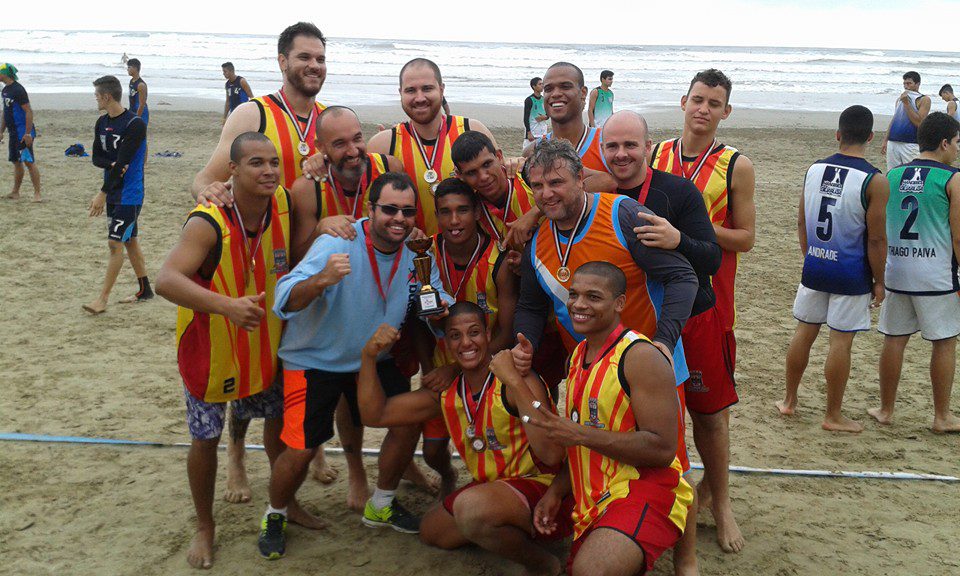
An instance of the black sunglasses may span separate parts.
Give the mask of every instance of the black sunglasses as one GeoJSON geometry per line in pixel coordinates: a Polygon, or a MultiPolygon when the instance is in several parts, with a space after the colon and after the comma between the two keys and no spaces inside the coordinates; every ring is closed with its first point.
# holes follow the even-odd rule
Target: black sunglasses
{"type": "Polygon", "coordinates": [[[391,217],[396,215],[400,211],[405,218],[414,218],[417,214],[417,207],[407,207],[401,208],[394,205],[376,203],[375,206],[380,208],[381,211],[386,215],[391,217]]]}

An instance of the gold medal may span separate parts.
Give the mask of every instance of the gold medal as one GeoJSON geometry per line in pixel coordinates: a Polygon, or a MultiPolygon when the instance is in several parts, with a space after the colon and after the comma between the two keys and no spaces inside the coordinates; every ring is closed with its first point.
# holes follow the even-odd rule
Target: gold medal
{"type": "Polygon", "coordinates": [[[431,168],[424,172],[424,179],[427,183],[432,184],[436,182],[438,178],[437,172],[431,168]]]}
{"type": "Polygon", "coordinates": [[[298,144],[298,151],[301,156],[306,156],[309,152],[309,147],[307,143],[302,141],[298,144]]]}
{"type": "Polygon", "coordinates": [[[557,271],[557,277],[559,281],[564,283],[570,280],[571,274],[569,268],[565,266],[561,266],[557,271]]]}
{"type": "Polygon", "coordinates": [[[561,249],[559,236],[560,234],[555,223],[551,222],[551,229],[560,265],[556,273],[556,277],[561,283],[565,283],[569,281],[571,277],[571,270],[567,265],[575,240],[577,232],[587,213],[590,199],[587,194],[584,194],[583,201],[583,205],[579,216],[572,230],[566,244],[565,248],[561,249]]]}
{"type": "Polygon", "coordinates": [[[486,444],[483,438],[478,437],[473,439],[471,443],[471,447],[478,453],[483,452],[486,448],[486,444]]]}

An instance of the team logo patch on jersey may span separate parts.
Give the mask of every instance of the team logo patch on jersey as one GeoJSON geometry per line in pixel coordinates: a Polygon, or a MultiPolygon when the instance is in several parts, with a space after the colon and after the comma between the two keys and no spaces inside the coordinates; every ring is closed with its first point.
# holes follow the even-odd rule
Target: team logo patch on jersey
{"type": "Polygon", "coordinates": [[[277,274],[285,274],[289,272],[289,267],[286,250],[284,248],[274,249],[273,254],[274,266],[270,273],[277,274]]]}
{"type": "Polygon", "coordinates": [[[487,314],[491,314],[492,312],[488,305],[486,295],[485,293],[477,293],[477,305],[487,314]]]}
{"type": "Polygon", "coordinates": [[[827,196],[837,197],[841,196],[845,180],[850,169],[833,166],[827,166],[824,171],[822,180],[820,186],[820,193],[827,196]]]}
{"type": "Polygon", "coordinates": [[[907,194],[922,193],[924,188],[924,183],[930,169],[922,167],[910,167],[904,171],[899,188],[899,192],[907,194]],[[912,174],[910,171],[912,168],[912,174]]]}
{"type": "Polygon", "coordinates": [[[599,421],[598,398],[589,398],[588,403],[589,418],[584,424],[598,429],[602,429],[606,426],[599,421]]]}
{"type": "Polygon", "coordinates": [[[702,372],[697,370],[690,370],[690,374],[686,390],[695,393],[706,393],[710,391],[710,388],[704,385],[702,372]]]}
{"type": "Polygon", "coordinates": [[[496,435],[494,427],[486,428],[486,433],[487,445],[489,449],[494,450],[501,451],[505,448],[499,441],[496,435]]]}

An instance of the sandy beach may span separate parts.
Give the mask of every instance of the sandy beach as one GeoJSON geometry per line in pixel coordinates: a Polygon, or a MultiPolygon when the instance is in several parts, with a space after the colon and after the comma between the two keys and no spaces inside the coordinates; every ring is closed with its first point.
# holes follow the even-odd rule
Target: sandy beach
{"type": "MultiPolygon", "coordinates": [[[[104,220],[87,218],[87,207],[102,177],[87,158],[64,158],[63,149],[78,141],[90,148],[97,113],[92,94],[31,96],[41,134],[34,147],[43,178],[44,204],[30,204],[28,181],[20,201],[0,201],[0,250],[6,262],[0,285],[4,300],[0,322],[0,371],[7,381],[0,388],[0,431],[189,443],[174,347],[175,306],[162,300],[127,307],[116,302],[136,289],[130,265],[125,265],[106,314],[91,318],[80,309],[99,292],[107,256],[104,220]]],[[[958,475],[958,439],[931,433],[932,403],[928,374],[929,345],[917,338],[908,347],[894,425],[882,428],[865,415],[878,401],[877,365],[882,338],[875,330],[856,337],[844,412],[866,424],[862,435],[829,434],[819,429],[825,403],[822,368],[827,337],[815,344],[796,417],[781,418],[773,404],[783,396],[783,358],[795,325],[791,308],[802,264],[796,238],[796,211],[803,175],[809,163],[833,153],[836,114],[736,110],[719,135],[755,161],[757,176],[757,244],[740,260],[737,382],[742,401],[731,412],[731,464],[766,468],[895,471],[958,475]]],[[[184,559],[193,531],[193,509],[186,480],[186,449],[3,442],[0,449],[0,574],[92,574],[149,576],[192,573],[184,559]]],[[[725,555],[716,544],[712,517],[701,514],[699,557],[703,574],[752,575],[849,574],[878,575],[960,573],[960,559],[953,548],[960,498],[957,484],[732,474],[733,505],[748,544],[740,555],[725,555]]],[[[412,536],[367,529],[345,505],[346,471],[342,457],[329,455],[342,477],[329,487],[307,480],[299,499],[332,525],[321,533],[290,527],[287,557],[271,564],[259,559],[254,545],[267,496],[268,466],[262,452],[251,452],[248,461],[254,500],[248,504],[215,503],[218,526],[215,574],[464,575],[519,574],[517,568],[473,548],[451,553],[425,548],[412,536]]],[[[187,187],[207,159],[219,136],[222,102],[166,99],[151,104],[150,152],[180,151],[182,158],[150,158],[146,168],[147,190],[139,234],[151,276],[155,276],[192,204],[187,187]]],[[[522,132],[520,108],[452,104],[455,113],[471,116],[490,126],[507,154],[518,154],[522,132]]],[[[650,112],[654,141],[678,135],[682,124],[677,109],[650,112]]],[[[375,123],[400,119],[400,107],[366,107],[358,110],[369,136],[375,123]]],[[[405,483],[399,492],[408,508],[423,513],[432,497],[405,483]]],[[[13,176],[10,163],[0,167],[0,193],[7,194],[13,176]]],[[[669,552],[658,564],[655,575],[673,574],[669,552]]],[[[882,168],[878,137],[868,158],[882,168]]],[[[260,444],[260,425],[253,424],[247,441],[260,444]]],[[[222,455],[217,497],[225,487],[222,455]]],[[[376,433],[367,432],[367,446],[376,447],[376,433]]],[[[372,480],[377,472],[372,458],[367,464],[372,480]]],[[[884,129],[888,120],[877,117],[877,129],[884,129]]]]}

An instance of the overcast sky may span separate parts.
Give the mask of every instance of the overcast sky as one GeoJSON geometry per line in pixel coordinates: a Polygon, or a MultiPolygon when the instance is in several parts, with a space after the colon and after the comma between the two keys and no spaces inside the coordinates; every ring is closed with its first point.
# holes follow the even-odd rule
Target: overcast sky
{"type": "Polygon", "coordinates": [[[5,19],[3,26],[18,29],[168,31],[256,34],[274,35],[291,23],[299,19],[314,21],[328,36],[339,37],[550,43],[792,46],[950,51],[956,50],[956,23],[960,14],[958,3],[939,0],[920,2],[881,0],[806,0],[802,1],[688,0],[605,0],[524,2],[515,0],[401,0],[314,0],[300,3],[258,2],[255,9],[242,9],[243,1],[163,0],[103,3],[96,7],[82,0],[37,0],[5,19]],[[936,20],[954,23],[937,32],[936,20]],[[904,34],[909,28],[917,31],[913,37],[904,34]]]}

